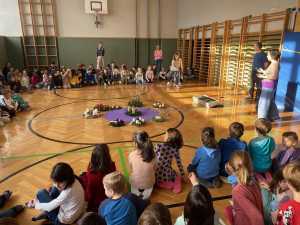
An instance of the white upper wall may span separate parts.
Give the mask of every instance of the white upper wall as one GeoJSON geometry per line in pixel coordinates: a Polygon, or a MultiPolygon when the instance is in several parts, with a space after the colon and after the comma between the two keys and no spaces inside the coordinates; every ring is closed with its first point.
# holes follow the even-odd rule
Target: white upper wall
{"type": "Polygon", "coordinates": [[[222,22],[226,20],[234,19],[238,19],[248,15],[259,15],[265,13],[283,10],[287,8],[295,7],[297,0],[177,0],[177,16],[177,28],[186,28],[191,27],[197,25],[202,25],[209,24],[215,22],[222,22]]]}
{"type": "MultiPolygon", "coordinates": [[[[144,38],[155,38],[159,37],[159,22],[161,27],[161,38],[177,38],[177,4],[176,0],[160,0],[161,19],[159,20],[159,0],[108,0],[108,6],[109,14],[102,16],[103,20],[103,25],[97,30],[94,23],[95,21],[95,16],[90,14],[86,14],[84,8],[84,0],[55,0],[56,7],[58,35],[62,37],[102,37],[131,38],[137,37],[144,38]],[[136,16],[136,3],[138,8],[138,16],[136,16]],[[138,21],[138,29],[136,29],[136,17],[138,21]]],[[[18,0],[0,0],[0,36],[22,36],[22,32],[19,13],[18,0]]]]}
{"type": "Polygon", "coordinates": [[[0,0],[0,36],[21,36],[22,34],[21,24],[20,19],[19,13],[18,0],[0,0]]]}

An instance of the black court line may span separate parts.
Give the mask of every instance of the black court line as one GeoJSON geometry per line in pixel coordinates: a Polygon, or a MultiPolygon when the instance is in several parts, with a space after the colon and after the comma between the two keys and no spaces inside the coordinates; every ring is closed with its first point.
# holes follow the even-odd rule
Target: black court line
{"type": "MultiPolygon", "coordinates": [[[[18,170],[12,173],[0,180],[0,184],[17,175],[37,165],[59,156],[61,156],[67,153],[70,153],[78,151],[84,149],[89,148],[94,146],[95,145],[91,145],[89,146],[80,147],[73,149],[71,149],[61,153],[56,154],[52,156],[47,157],[43,159],[33,163],[18,170]]],[[[212,200],[215,201],[230,199],[233,197],[230,195],[224,195],[226,196],[213,197],[212,200]]],[[[182,203],[177,203],[166,205],[169,208],[181,207],[184,206],[184,202],[180,202],[182,203]]],[[[197,146],[188,145],[184,145],[184,147],[186,147],[190,148],[197,149],[197,146]]],[[[163,143],[160,141],[152,141],[155,143],[163,143]]]]}
{"type": "MultiPolygon", "coordinates": [[[[58,93],[56,89],[53,90],[55,91],[53,91],[56,96],[67,99],[74,100],[81,100],[85,101],[92,100],[113,100],[122,99],[131,98],[137,96],[141,96],[146,94],[145,88],[142,89],[144,90],[140,93],[134,94],[135,95],[130,95],[119,97],[114,98],[110,97],[104,98],[80,98],[68,97],[58,93]]],[[[75,90],[77,90],[76,88],[75,90]]]]}
{"type": "MultiPolygon", "coordinates": [[[[99,143],[91,142],[93,143],[87,142],[76,142],[61,140],[53,138],[48,137],[40,133],[33,129],[32,124],[34,120],[35,119],[42,114],[48,111],[62,106],[78,103],[82,103],[82,101],[74,101],[76,102],[71,102],[58,105],[48,108],[45,109],[39,112],[32,117],[28,122],[28,127],[31,132],[35,135],[41,138],[51,141],[55,142],[68,144],[85,145],[92,145],[101,144],[99,143]]],[[[177,128],[181,126],[184,121],[184,115],[180,110],[175,107],[171,106],[168,106],[178,112],[180,116],[180,120],[179,123],[173,128],[177,128]]],[[[112,144],[121,143],[125,143],[132,140],[125,140],[123,141],[119,141],[107,142],[104,144],[112,144]]],[[[166,132],[162,132],[151,136],[151,138],[154,138],[162,135],[166,132]]]]}
{"type": "Polygon", "coordinates": [[[12,173],[0,180],[0,184],[9,179],[30,168],[41,163],[57,157],[65,154],[66,153],[76,152],[76,151],[87,148],[91,147],[93,146],[83,146],[85,147],[81,147],[65,151],[65,152],[58,153],[56,154],[45,158],[33,163],[18,170],[12,173]]]}

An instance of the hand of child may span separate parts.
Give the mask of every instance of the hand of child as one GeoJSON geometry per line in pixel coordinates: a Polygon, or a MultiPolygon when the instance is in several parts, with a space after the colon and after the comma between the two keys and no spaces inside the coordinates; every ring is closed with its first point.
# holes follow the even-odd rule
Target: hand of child
{"type": "Polygon", "coordinates": [[[260,187],[266,189],[266,190],[270,190],[270,188],[269,184],[268,184],[265,182],[260,182],[259,185],[260,187]]]}
{"type": "Polygon", "coordinates": [[[193,186],[195,186],[199,184],[198,178],[197,177],[195,173],[194,172],[190,172],[192,173],[189,173],[189,179],[193,186]]]}

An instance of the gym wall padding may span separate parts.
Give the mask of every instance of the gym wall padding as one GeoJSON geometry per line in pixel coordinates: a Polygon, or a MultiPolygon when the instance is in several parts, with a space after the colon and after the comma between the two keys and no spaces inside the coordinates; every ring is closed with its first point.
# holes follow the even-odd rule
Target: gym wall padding
{"type": "Polygon", "coordinates": [[[0,36],[0,68],[4,66],[5,63],[6,65],[7,59],[7,55],[5,42],[5,38],[2,36],[0,36]]]}
{"type": "Polygon", "coordinates": [[[276,103],[280,111],[291,112],[300,112],[300,32],[286,32],[284,36],[283,47],[282,47],[280,63],[280,69],[278,82],[276,96],[276,103]]]}
{"type": "MultiPolygon", "coordinates": [[[[96,48],[99,41],[103,42],[106,51],[105,60],[105,64],[109,63],[113,60],[117,62],[117,64],[128,64],[129,66],[138,65],[145,67],[149,64],[153,64],[153,51],[155,47],[160,41],[164,52],[164,58],[163,65],[166,69],[170,65],[172,57],[176,50],[176,39],[166,38],[160,39],[151,39],[141,38],[137,39],[133,38],[97,38],[75,37],[58,37],[58,49],[60,65],[75,67],[76,65],[81,63],[88,64],[96,64],[96,48]]],[[[8,60],[17,68],[23,68],[24,64],[24,58],[22,46],[21,37],[4,37],[7,56],[4,56],[3,60],[0,58],[0,62],[8,60]]],[[[0,45],[1,43],[1,36],[0,38],[0,45]]]]}

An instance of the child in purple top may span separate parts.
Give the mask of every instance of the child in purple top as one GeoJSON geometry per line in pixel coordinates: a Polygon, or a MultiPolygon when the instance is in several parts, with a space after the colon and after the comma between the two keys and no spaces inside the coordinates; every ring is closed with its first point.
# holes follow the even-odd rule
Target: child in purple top
{"type": "Polygon", "coordinates": [[[291,162],[295,161],[300,159],[300,149],[296,147],[298,144],[298,137],[296,133],[291,131],[292,132],[284,132],[282,136],[282,142],[285,148],[284,150],[280,151],[280,152],[274,160],[273,163],[273,170],[277,171],[279,169],[283,167],[291,162]]]}

